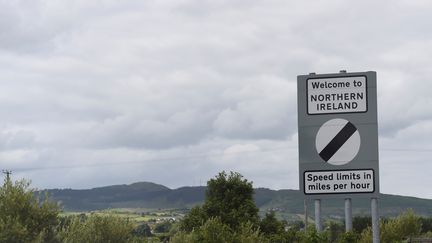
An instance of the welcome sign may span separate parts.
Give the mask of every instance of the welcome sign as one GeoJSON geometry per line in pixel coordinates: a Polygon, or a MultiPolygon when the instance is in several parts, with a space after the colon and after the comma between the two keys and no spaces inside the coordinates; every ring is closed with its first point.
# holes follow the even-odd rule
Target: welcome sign
{"type": "Polygon", "coordinates": [[[377,117],[376,72],[372,72],[299,75],[297,79],[298,89],[299,169],[300,188],[306,196],[313,198],[338,197],[378,197],[379,193],[378,139],[377,117]]]}

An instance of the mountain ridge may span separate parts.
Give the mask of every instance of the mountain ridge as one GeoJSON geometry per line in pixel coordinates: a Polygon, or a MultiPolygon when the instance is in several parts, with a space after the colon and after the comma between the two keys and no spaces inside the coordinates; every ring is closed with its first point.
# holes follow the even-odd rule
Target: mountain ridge
{"type": "MultiPolygon", "coordinates": [[[[128,185],[124,184],[99,187],[88,189],[50,189],[39,191],[49,194],[51,199],[60,203],[65,211],[85,211],[100,210],[114,208],[140,208],[155,209],[182,208],[189,209],[194,206],[202,204],[204,202],[206,186],[187,186],[171,189],[163,185],[150,182],[137,182],[128,185]]],[[[257,206],[262,214],[269,210],[274,210],[283,218],[288,219],[292,219],[304,213],[304,201],[302,193],[298,190],[290,189],[284,189],[274,190],[260,187],[255,189],[254,199],[257,206]]],[[[393,216],[398,214],[411,207],[416,213],[426,216],[432,216],[432,199],[417,198],[417,197],[386,194],[381,194],[380,200],[380,213],[384,216],[393,216]]],[[[323,199],[322,207],[324,216],[333,217],[343,217],[344,211],[344,199],[323,199]]],[[[366,215],[370,213],[370,203],[369,199],[353,199],[353,214],[360,215],[366,215]]],[[[308,211],[313,212],[313,202],[309,202],[308,211]]]]}

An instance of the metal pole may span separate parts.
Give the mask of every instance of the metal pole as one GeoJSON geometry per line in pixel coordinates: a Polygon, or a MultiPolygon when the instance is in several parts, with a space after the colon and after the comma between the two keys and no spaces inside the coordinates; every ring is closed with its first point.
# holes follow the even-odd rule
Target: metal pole
{"type": "Polygon", "coordinates": [[[371,205],[372,223],[372,237],[373,243],[379,243],[380,241],[379,221],[378,203],[378,199],[376,198],[372,198],[371,201],[371,205]]]}
{"type": "Polygon", "coordinates": [[[322,231],[321,216],[321,200],[319,199],[315,199],[315,221],[316,229],[319,233],[320,232],[322,231]]]}
{"type": "Polygon", "coordinates": [[[353,226],[352,221],[352,202],[351,198],[346,198],[345,201],[345,228],[346,232],[352,231],[353,226]]]}
{"type": "Polygon", "coordinates": [[[304,226],[305,230],[307,230],[308,222],[308,211],[307,204],[307,200],[305,197],[304,202],[304,213],[305,215],[304,218],[305,216],[304,221],[305,219],[304,226]]]}

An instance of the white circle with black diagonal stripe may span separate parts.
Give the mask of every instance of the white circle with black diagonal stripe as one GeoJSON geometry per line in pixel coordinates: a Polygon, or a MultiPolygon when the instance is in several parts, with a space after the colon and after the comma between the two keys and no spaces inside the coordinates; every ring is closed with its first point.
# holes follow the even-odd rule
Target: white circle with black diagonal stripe
{"type": "Polygon", "coordinates": [[[343,165],[348,163],[354,159],[358,152],[360,147],[361,141],[359,132],[357,128],[352,123],[344,119],[338,118],[336,119],[332,119],[324,123],[320,128],[316,136],[316,148],[319,155],[324,161],[333,165],[343,165]]]}

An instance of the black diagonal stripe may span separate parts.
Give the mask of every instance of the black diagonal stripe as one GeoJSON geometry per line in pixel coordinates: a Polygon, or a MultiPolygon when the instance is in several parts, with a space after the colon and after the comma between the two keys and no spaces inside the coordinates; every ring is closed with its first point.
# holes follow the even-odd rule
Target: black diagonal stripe
{"type": "Polygon", "coordinates": [[[319,154],[326,162],[338,151],[341,147],[357,130],[355,126],[350,122],[348,122],[342,129],[329,143],[319,154]]]}

